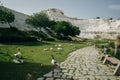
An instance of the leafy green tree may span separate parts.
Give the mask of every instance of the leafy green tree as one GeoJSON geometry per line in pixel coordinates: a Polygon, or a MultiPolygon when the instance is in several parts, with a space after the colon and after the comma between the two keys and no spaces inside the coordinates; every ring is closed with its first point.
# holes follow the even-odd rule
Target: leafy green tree
{"type": "Polygon", "coordinates": [[[59,21],[55,23],[57,24],[53,26],[52,29],[56,32],[58,36],[64,36],[65,37],[70,36],[74,36],[79,35],[80,31],[78,27],[74,26],[70,23],[65,21],[59,21]]]}
{"type": "Polygon", "coordinates": [[[11,27],[10,23],[14,22],[15,18],[14,14],[2,6],[0,6],[0,22],[3,23],[8,23],[10,27],[11,27]]]}
{"type": "Polygon", "coordinates": [[[75,36],[80,34],[80,32],[79,27],[73,26],[71,32],[71,36],[75,36]]]}
{"type": "Polygon", "coordinates": [[[34,14],[28,18],[26,19],[26,23],[31,25],[35,27],[35,28],[39,28],[41,33],[41,29],[44,28],[48,27],[50,25],[50,21],[48,16],[46,14],[42,13],[36,13],[34,14]]]}
{"type": "Polygon", "coordinates": [[[4,22],[4,18],[5,14],[4,16],[5,12],[4,11],[0,9],[0,22],[3,23],[4,22]]]}
{"type": "Polygon", "coordinates": [[[10,27],[11,27],[10,23],[14,22],[15,18],[14,14],[11,12],[7,11],[5,21],[5,23],[8,23],[10,27]]]}

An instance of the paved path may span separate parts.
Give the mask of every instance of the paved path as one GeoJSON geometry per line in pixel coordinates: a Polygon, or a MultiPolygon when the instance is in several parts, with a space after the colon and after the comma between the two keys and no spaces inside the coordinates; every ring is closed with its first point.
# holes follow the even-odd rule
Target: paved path
{"type": "MultiPolygon", "coordinates": [[[[54,78],[53,77],[50,79],[51,78],[47,79],[46,77],[46,80],[72,80],[73,77],[73,80],[120,80],[120,76],[114,76],[113,73],[113,69],[107,66],[102,64],[103,63],[99,60],[99,56],[101,55],[99,55],[97,50],[92,46],[89,47],[86,47],[78,50],[71,53],[70,54],[68,58],[63,62],[61,63],[61,67],[66,69],[61,70],[63,74],[59,75],[61,74],[58,75],[61,77],[63,78],[54,78]],[[64,76],[65,78],[62,77],[64,76]]],[[[41,79],[39,78],[38,80],[42,80],[42,77],[41,79]]]]}

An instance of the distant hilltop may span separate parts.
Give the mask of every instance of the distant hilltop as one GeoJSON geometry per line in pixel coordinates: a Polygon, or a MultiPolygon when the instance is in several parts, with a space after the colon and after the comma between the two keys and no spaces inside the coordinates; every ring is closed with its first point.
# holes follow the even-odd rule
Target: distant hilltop
{"type": "MultiPolygon", "coordinates": [[[[70,22],[74,25],[78,27],[79,27],[79,28],[81,31],[80,35],[77,37],[85,38],[89,38],[91,39],[99,37],[99,38],[112,39],[116,38],[116,36],[120,34],[120,20],[112,19],[113,18],[108,19],[102,18],[84,19],[72,18],[65,15],[63,11],[53,8],[51,9],[40,11],[48,15],[51,20],[60,21],[66,21],[70,22]]],[[[13,10],[8,9],[13,12],[14,15],[15,13],[15,19],[14,23],[11,24],[21,30],[35,30],[34,27],[31,26],[26,24],[25,21],[25,19],[29,17],[29,16],[13,10]]],[[[0,27],[10,27],[6,24],[1,24],[0,22],[0,27]]]]}

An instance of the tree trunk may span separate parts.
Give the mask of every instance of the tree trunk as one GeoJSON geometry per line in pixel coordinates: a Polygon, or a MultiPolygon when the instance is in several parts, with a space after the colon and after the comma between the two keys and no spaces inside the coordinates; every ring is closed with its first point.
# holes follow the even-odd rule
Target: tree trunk
{"type": "MultiPolygon", "coordinates": [[[[39,29],[39,34],[41,34],[42,33],[41,26],[39,29]]],[[[40,37],[40,42],[42,42],[42,37],[40,37]]]]}
{"type": "Polygon", "coordinates": [[[12,27],[10,23],[8,22],[7,22],[11,29],[11,27],[12,27]]]}

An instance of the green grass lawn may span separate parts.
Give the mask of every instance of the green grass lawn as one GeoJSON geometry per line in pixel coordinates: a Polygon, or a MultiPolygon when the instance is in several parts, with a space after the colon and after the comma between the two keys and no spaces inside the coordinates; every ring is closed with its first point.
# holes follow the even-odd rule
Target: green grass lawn
{"type": "Polygon", "coordinates": [[[54,55],[55,59],[59,62],[60,62],[64,61],[67,57],[69,53],[75,50],[86,46],[86,45],[81,43],[65,42],[41,42],[43,43],[38,42],[34,42],[32,43],[17,43],[5,44],[0,46],[0,80],[26,80],[27,78],[27,74],[29,73],[33,75],[34,80],[36,80],[37,77],[39,77],[48,72],[53,68],[51,64],[51,55],[54,55]],[[18,48],[22,49],[21,50],[21,54],[22,52],[23,60],[26,61],[22,64],[17,64],[13,63],[12,59],[16,59],[17,58],[12,55],[16,53],[17,53],[18,48]],[[57,50],[57,47],[54,46],[59,44],[63,46],[61,46],[62,50],[60,51],[57,50]],[[53,50],[50,50],[50,48],[53,48],[53,50]],[[44,50],[46,48],[49,50],[44,50]]]}

